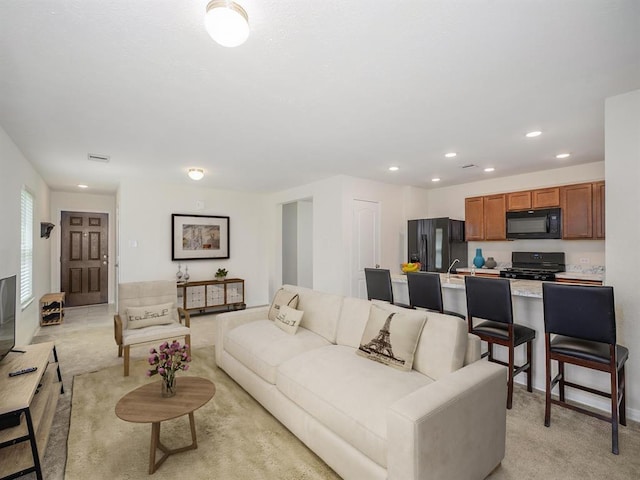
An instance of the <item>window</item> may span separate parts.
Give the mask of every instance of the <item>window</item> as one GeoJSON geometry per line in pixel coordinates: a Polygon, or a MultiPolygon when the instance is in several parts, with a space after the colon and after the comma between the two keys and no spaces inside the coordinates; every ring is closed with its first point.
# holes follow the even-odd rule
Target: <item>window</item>
{"type": "Polygon", "coordinates": [[[21,190],[21,254],[20,277],[20,299],[23,309],[33,298],[33,221],[34,199],[33,194],[24,188],[21,190]]]}

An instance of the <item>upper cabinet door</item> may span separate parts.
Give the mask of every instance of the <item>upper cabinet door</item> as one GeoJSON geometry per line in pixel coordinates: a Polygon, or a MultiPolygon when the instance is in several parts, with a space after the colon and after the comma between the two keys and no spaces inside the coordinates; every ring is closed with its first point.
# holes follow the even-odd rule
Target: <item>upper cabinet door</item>
{"type": "Polygon", "coordinates": [[[465,198],[465,236],[467,241],[475,241],[484,240],[484,206],[483,197],[465,198]]]}
{"type": "Polygon", "coordinates": [[[562,211],[563,239],[593,239],[593,183],[583,184],[569,185],[561,188],[561,203],[562,211]]]}
{"type": "Polygon", "coordinates": [[[534,190],[531,192],[532,196],[532,208],[537,209],[557,207],[561,206],[560,205],[560,189],[558,186],[553,188],[549,188],[534,190]]]}
{"type": "Polygon", "coordinates": [[[532,191],[524,191],[522,192],[515,192],[507,194],[507,211],[517,211],[531,209],[532,207],[532,191]]]}
{"type": "Polygon", "coordinates": [[[484,197],[485,229],[485,240],[506,240],[506,194],[498,194],[484,197]]]}
{"type": "Polygon", "coordinates": [[[597,239],[605,239],[605,181],[593,183],[594,204],[593,202],[594,218],[594,237],[597,239]]]}

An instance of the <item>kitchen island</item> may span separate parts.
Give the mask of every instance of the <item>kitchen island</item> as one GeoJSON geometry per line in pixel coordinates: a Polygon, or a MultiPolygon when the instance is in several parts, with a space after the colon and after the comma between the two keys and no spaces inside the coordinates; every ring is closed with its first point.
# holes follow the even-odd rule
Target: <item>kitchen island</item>
{"type": "MultiPolygon", "coordinates": [[[[542,392],[546,390],[545,375],[545,343],[542,292],[542,281],[510,279],[511,287],[514,322],[533,328],[536,332],[536,337],[533,343],[533,387],[542,392]]],[[[446,274],[440,274],[443,298],[444,309],[460,313],[466,316],[466,299],[464,281],[464,275],[452,274],[448,279],[446,274]]],[[[565,365],[565,371],[569,380],[602,390],[609,391],[609,378],[607,374],[570,365],[565,365]]],[[[567,388],[567,398],[606,411],[610,410],[610,403],[608,399],[591,395],[571,388],[567,388]]],[[[409,305],[407,281],[406,274],[392,275],[392,283],[395,302],[409,305]]],[[[525,363],[525,349],[519,346],[515,351],[515,359],[517,366],[525,363]]],[[[494,357],[507,362],[507,348],[496,346],[494,350],[494,357]]],[[[515,377],[514,381],[519,384],[526,384],[526,377],[523,373],[515,377]]],[[[557,366],[554,361],[553,370],[555,375],[557,371],[557,366]]]]}

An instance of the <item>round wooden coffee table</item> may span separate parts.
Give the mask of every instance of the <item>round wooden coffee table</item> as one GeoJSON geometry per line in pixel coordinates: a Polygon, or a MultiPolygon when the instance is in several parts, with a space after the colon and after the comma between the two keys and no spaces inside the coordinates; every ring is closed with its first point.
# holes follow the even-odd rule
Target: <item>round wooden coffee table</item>
{"type": "Polygon", "coordinates": [[[215,384],[208,379],[197,377],[177,377],[177,393],[173,397],[163,398],[161,394],[161,382],[156,382],[142,386],[130,392],[120,399],[115,408],[116,415],[121,419],[128,422],[152,424],[149,463],[149,474],[153,474],[170,455],[197,448],[196,432],[193,412],[208,402],[215,394],[215,384]],[[175,449],[169,449],[160,442],[160,426],[161,422],[189,414],[192,441],[191,445],[175,449]],[[156,449],[163,451],[163,456],[156,462],[156,449]]]}

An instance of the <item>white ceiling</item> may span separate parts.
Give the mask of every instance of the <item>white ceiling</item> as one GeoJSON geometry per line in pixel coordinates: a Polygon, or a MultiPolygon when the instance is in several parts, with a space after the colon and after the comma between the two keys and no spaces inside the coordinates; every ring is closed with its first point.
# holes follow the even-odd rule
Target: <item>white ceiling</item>
{"type": "Polygon", "coordinates": [[[186,177],[187,167],[204,167],[207,176],[198,185],[256,191],[275,191],[339,174],[428,188],[604,160],[604,98],[640,88],[640,0],[242,0],[238,0],[248,13],[252,32],[246,44],[230,50],[209,39],[202,22],[207,0],[1,0],[0,5],[0,124],[54,190],[75,190],[78,183],[87,183],[93,193],[113,192],[123,177],[141,177],[162,182],[193,182],[186,177]],[[88,162],[88,153],[110,155],[109,164],[88,162]],[[529,130],[542,130],[544,135],[532,140],[523,136],[529,130]],[[556,160],[556,153],[572,151],[570,159],[556,160]],[[443,157],[447,151],[459,152],[454,160],[443,157]],[[397,173],[387,171],[390,164],[401,167],[397,173]],[[489,174],[482,170],[490,165],[497,170],[489,174]],[[479,167],[461,169],[467,163],[479,167]]]}

